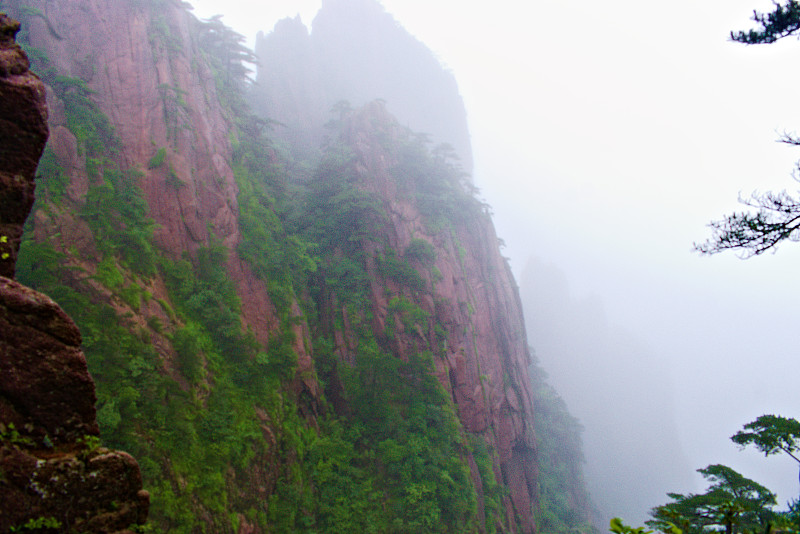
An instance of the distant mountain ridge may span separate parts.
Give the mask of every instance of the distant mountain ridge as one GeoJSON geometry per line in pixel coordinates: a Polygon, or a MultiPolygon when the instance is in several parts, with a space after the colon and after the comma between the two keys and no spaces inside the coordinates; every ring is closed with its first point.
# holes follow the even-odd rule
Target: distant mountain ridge
{"type": "Polygon", "coordinates": [[[454,75],[445,69],[429,49],[405,30],[379,3],[373,0],[325,0],[308,31],[299,18],[279,20],[272,32],[257,36],[255,51],[258,57],[257,82],[253,89],[254,110],[284,125],[275,129],[275,135],[290,140],[292,145],[307,151],[317,147],[325,134],[324,124],[331,118],[331,110],[339,101],[347,101],[355,108],[377,99],[385,101],[388,109],[404,126],[429,135],[434,144],[450,144],[466,173],[472,173],[473,161],[466,111],[454,75]]]}

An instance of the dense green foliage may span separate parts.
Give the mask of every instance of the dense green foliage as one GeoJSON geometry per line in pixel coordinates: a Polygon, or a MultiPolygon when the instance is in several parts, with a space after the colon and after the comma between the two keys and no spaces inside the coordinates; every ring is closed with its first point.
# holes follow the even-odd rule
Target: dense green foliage
{"type": "Polygon", "coordinates": [[[773,515],[772,508],[776,503],[774,494],[761,485],[743,476],[727,466],[716,464],[698,470],[710,484],[705,493],[684,495],[675,493],[668,494],[672,501],[664,505],[654,508],[651,513],[654,519],[647,522],[648,526],[665,530],[674,525],[678,526],[684,534],[700,534],[709,530],[724,529],[726,533],[739,532],[762,532],[768,527],[769,521],[773,515]]]}
{"type": "Polygon", "coordinates": [[[784,452],[800,464],[800,460],[795,454],[800,448],[800,423],[794,419],[771,415],[762,415],[752,422],[745,425],[743,429],[730,438],[733,442],[742,446],[753,445],[767,456],[784,452]]]}
{"type": "Polygon", "coordinates": [[[582,426],[569,412],[565,403],[555,390],[546,381],[546,372],[535,363],[530,370],[533,383],[534,403],[537,409],[537,444],[540,493],[540,504],[538,524],[542,531],[555,534],[588,533],[596,531],[589,522],[588,513],[590,506],[581,466],[584,460],[582,449],[582,426]]]}
{"type": "Polygon", "coordinates": [[[769,13],[754,12],[753,20],[759,24],[759,28],[746,31],[731,32],[731,39],[747,44],[756,44],[771,43],[800,31],[800,3],[795,0],[787,0],[784,5],[774,2],[775,10],[769,13]]]}
{"type": "MultiPolygon", "coordinates": [[[[339,409],[330,412],[321,436],[314,442],[302,465],[317,494],[300,491],[297,477],[293,488],[285,487],[277,494],[295,497],[273,502],[271,519],[277,531],[308,532],[468,532],[477,529],[477,498],[466,459],[470,453],[491,465],[485,446],[482,452],[469,443],[461,430],[451,400],[433,374],[433,353],[424,349],[401,360],[382,344],[381,334],[372,331],[366,249],[376,246],[384,250],[374,258],[382,277],[414,292],[426,289],[422,276],[403,258],[383,244],[384,210],[377,198],[362,187],[353,165],[353,155],[343,144],[334,142],[328,147],[311,178],[300,193],[301,201],[286,214],[305,242],[314,243],[318,269],[308,283],[318,316],[334,316],[333,324],[319,326],[314,351],[319,375],[331,399],[335,399],[339,409]],[[353,365],[343,364],[333,353],[335,331],[339,330],[356,339],[353,365]],[[346,310],[347,327],[341,314],[329,309],[333,301],[346,310]]],[[[386,336],[392,338],[395,321],[407,331],[428,327],[429,315],[403,295],[390,300],[386,336]]],[[[414,261],[430,261],[434,255],[431,249],[418,244],[414,261]]]]}
{"type": "Polygon", "coordinates": [[[460,167],[457,157],[449,145],[440,145],[431,149],[427,136],[407,132],[406,138],[396,140],[397,146],[396,151],[397,163],[392,170],[393,175],[404,192],[413,197],[429,229],[434,233],[455,223],[473,220],[486,210],[487,206],[476,199],[477,190],[460,167]]]}
{"type": "MultiPolygon", "coordinates": [[[[385,242],[386,206],[359,180],[353,153],[342,140],[332,140],[318,161],[303,163],[312,170],[309,180],[293,180],[274,152],[268,136],[268,122],[249,115],[244,99],[250,56],[239,37],[215,18],[197,24],[198,44],[216,79],[216,87],[229,113],[233,169],[238,189],[240,243],[231,251],[209,230],[209,239],[179,257],[154,245],[155,227],[139,185],[146,172],[166,172],[177,189],[184,185],[170,166],[178,130],[188,126],[188,105],[181,87],[159,86],[170,141],[132,169],[120,165],[120,140],[84,80],[59,75],[42,51],[28,48],[36,69],[63,103],[67,128],[75,135],[90,185],[84,199],[69,198],[68,176],[49,147],[39,168],[40,195],[35,208],[46,214],[42,224],[56,224],[67,213],[92,233],[80,250],[56,232],[36,242],[31,217],[17,267],[19,280],[52,296],[74,319],[84,335],[84,351],[97,385],[98,417],[104,444],[129,451],[138,459],[152,503],[149,528],[172,532],[235,532],[243,519],[268,532],[496,532],[504,528],[507,491],[496,478],[496,454],[482,436],[465,433],[451,399],[436,377],[435,364],[448,335],[419,304],[436,282],[436,250],[428,240],[416,237],[405,250],[394,250],[385,242]],[[233,253],[267,286],[278,324],[265,344],[243,326],[240,298],[227,270],[233,253]],[[316,378],[326,393],[320,401],[298,392],[298,343],[315,358],[316,378]],[[373,330],[370,283],[384,283],[389,313],[384,331],[373,330]],[[390,341],[402,336],[416,349],[399,358],[390,341]],[[470,470],[473,461],[482,486],[483,516],[470,470]],[[295,326],[309,326],[314,341],[296,338],[295,326]],[[352,353],[345,360],[336,339],[346,337],[352,353]],[[264,488],[262,494],[240,491],[243,486],[264,488]]],[[[398,163],[392,170],[406,198],[416,201],[430,230],[451,236],[454,226],[486,212],[446,146],[430,150],[422,137],[409,133],[381,139],[398,163]]],[[[557,451],[554,441],[543,441],[543,513],[555,533],[581,528],[569,500],[579,479],[567,463],[580,461],[578,426],[552,391],[540,383],[544,431],[569,445],[557,451]]],[[[154,55],[178,53],[182,44],[164,15],[164,2],[135,0],[150,18],[149,36],[154,55]]]]}
{"type": "MultiPolygon", "coordinates": [[[[651,509],[652,520],[647,521],[647,525],[660,531],[675,534],[700,534],[723,531],[727,534],[739,534],[776,533],[795,534],[800,533],[800,502],[796,500],[789,503],[787,511],[775,511],[776,495],[760,484],[749,479],[727,466],[716,464],[698,470],[710,484],[704,493],[694,494],[667,493],[671,502],[651,509]]],[[[793,419],[770,415],[765,415],[748,424],[731,438],[733,442],[743,446],[752,444],[767,455],[785,452],[794,458],[793,452],[797,450],[800,423],[793,419]]],[[[639,532],[642,530],[625,526],[616,518],[611,525],[611,532],[639,532]]]]}

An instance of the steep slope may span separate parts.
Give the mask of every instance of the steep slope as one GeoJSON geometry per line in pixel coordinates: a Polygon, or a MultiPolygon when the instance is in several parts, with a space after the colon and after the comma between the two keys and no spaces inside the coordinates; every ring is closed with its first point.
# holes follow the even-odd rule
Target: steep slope
{"type": "Polygon", "coordinates": [[[294,300],[290,263],[265,260],[276,280],[261,278],[239,256],[254,231],[291,256],[297,246],[286,241],[279,222],[260,220],[243,231],[239,215],[239,201],[256,202],[259,198],[248,173],[253,166],[271,167],[270,161],[247,162],[258,136],[246,134],[239,143],[231,112],[239,97],[238,58],[223,26],[198,22],[180,1],[118,1],[3,2],[25,22],[23,38],[36,69],[48,86],[51,137],[38,172],[41,192],[22,249],[19,274],[26,282],[52,295],[74,318],[84,333],[83,347],[98,388],[98,418],[105,443],[127,450],[140,459],[145,482],[152,495],[152,520],[161,528],[188,532],[203,528],[222,532],[268,525],[264,504],[290,461],[282,452],[307,426],[295,402],[302,397],[301,412],[313,417],[318,399],[305,324],[294,300]]]}
{"type": "Polygon", "coordinates": [[[47,112],[44,100],[44,87],[40,80],[29,72],[29,60],[14,40],[19,28],[19,23],[4,16],[0,28],[0,45],[4,54],[0,57],[0,86],[3,98],[0,102],[0,185],[2,189],[0,202],[0,276],[13,278],[24,225],[34,201],[34,174],[48,135],[47,122],[47,112]]]}
{"type": "Polygon", "coordinates": [[[84,333],[83,347],[98,388],[97,418],[104,441],[139,457],[145,484],[152,496],[151,520],[156,528],[178,532],[534,532],[539,493],[529,357],[518,296],[488,215],[449,150],[429,144],[400,125],[378,101],[354,112],[341,105],[315,165],[297,171],[264,136],[264,122],[249,115],[245,104],[247,55],[238,36],[215,20],[200,22],[177,0],[29,0],[4,2],[28,23],[24,41],[49,90],[51,138],[38,171],[41,193],[20,251],[19,277],[48,292],[73,316],[84,333]]]}
{"type": "Polygon", "coordinates": [[[329,119],[331,108],[344,100],[356,108],[376,99],[382,99],[402,124],[429,135],[436,144],[451,144],[467,173],[472,171],[472,152],[467,123],[467,115],[454,75],[442,67],[439,61],[427,47],[411,35],[375,0],[325,0],[313,21],[311,33],[298,18],[279,21],[272,32],[257,36],[256,53],[259,59],[257,81],[253,93],[254,108],[261,114],[281,124],[274,134],[286,140],[297,158],[315,157],[320,142],[327,133],[324,126],[329,119]]]}
{"type": "Polygon", "coordinates": [[[28,71],[28,59],[14,40],[20,24],[0,12],[0,250],[0,400],[0,531],[54,529],[84,532],[116,532],[144,522],[147,515],[149,494],[143,490],[138,464],[129,454],[96,447],[98,427],[95,415],[95,389],[80,348],[81,336],[74,324],[54,302],[45,296],[12,280],[23,226],[34,200],[34,173],[48,134],[44,84],[28,71]]]}
{"type": "MultiPolygon", "coordinates": [[[[321,268],[325,281],[322,288],[320,316],[331,318],[324,327],[341,370],[343,362],[372,377],[369,358],[377,358],[381,367],[416,362],[424,368],[430,364],[454,408],[468,446],[464,451],[488,526],[531,532],[538,490],[537,485],[531,387],[528,372],[529,359],[519,300],[508,266],[499,253],[497,238],[485,207],[471,196],[465,177],[451,161],[429,152],[424,139],[409,132],[388,114],[381,103],[375,102],[361,110],[345,114],[340,121],[338,143],[332,144],[311,184],[309,213],[313,213],[323,254],[321,268]],[[481,471],[476,463],[492,471],[481,471]],[[367,355],[369,345],[376,351],[367,355]]],[[[343,386],[345,397],[360,398],[364,384],[351,383],[343,386]]],[[[338,377],[326,376],[330,398],[338,397],[338,377]]],[[[373,398],[368,395],[360,403],[369,405],[373,398]]],[[[349,407],[357,412],[364,407],[349,407]]]]}

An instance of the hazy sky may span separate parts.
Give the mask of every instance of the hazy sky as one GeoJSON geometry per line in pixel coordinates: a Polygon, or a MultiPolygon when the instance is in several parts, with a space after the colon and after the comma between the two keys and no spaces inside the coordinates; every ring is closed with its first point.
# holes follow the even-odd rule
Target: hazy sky
{"type": "MultiPolygon", "coordinates": [[[[601,303],[608,321],[632,331],[668,364],[669,376],[652,388],[672,384],[680,433],[675,440],[683,446],[694,469],[723,462],[779,492],[781,504],[798,494],[797,469],[789,460],[766,459],[737,450],[727,437],[763,412],[800,417],[800,389],[797,385],[800,287],[795,273],[800,265],[800,245],[785,244],[778,254],[742,261],[732,255],[703,258],[691,252],[691,244],[707,237],[706,222],[738,208],[736,197],[757,190],[797,189],[790,177],[800,150],[774,142],[780,131],[800,131],[800,103],[797,99],[800,44],[794,37],[771,46],[747,47],[728,41],[729,30],[750,28],[752,9],[770,10],[770,0],[676,0],[669,2],[562,0],[467,2],[452,0],[383,0],[383,5],[405,27],[433,50],[456,76],[467,107],[475,157],[475,181],[495,211],[495,221],[517,275],[532,255],[562,270],[576,299],[589,297],[601,303]]],[[[310,26],[320,1],[191,0],[199,17],[223,12],[225,22],[252,40],[258,30],[270,31],[276,19],[297,14],[310,26]]],[[[663,488],[667,491],[691,491],[699,488],[663,488]]]]}

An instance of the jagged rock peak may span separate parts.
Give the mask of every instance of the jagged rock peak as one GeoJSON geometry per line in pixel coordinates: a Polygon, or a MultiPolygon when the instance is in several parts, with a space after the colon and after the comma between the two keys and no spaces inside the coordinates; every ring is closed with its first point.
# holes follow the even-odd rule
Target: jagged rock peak
{"type": "Polygon", "coordinates": [[[258,83],[252,95],[253,107],[262,115],[284,125],[275,132],[288,142],[295,155],[304,158],[312,154],[325,134],[324,125],[334,104],[345,99],[356,108],[376,99],[385,99],[389,111],[413,130],[429,134],[436,143],[447,143],[455,149],[466,172],[472,171],[472,158],[466,111],[455,78],[427,46],[402,27],[394,17],[376,0],[326,0],[312,22],[310,35],[301,34],[300,21],[287,19],[279,22],[274,31],[257,39],[256,52],[259,58],[258,83]]]}

